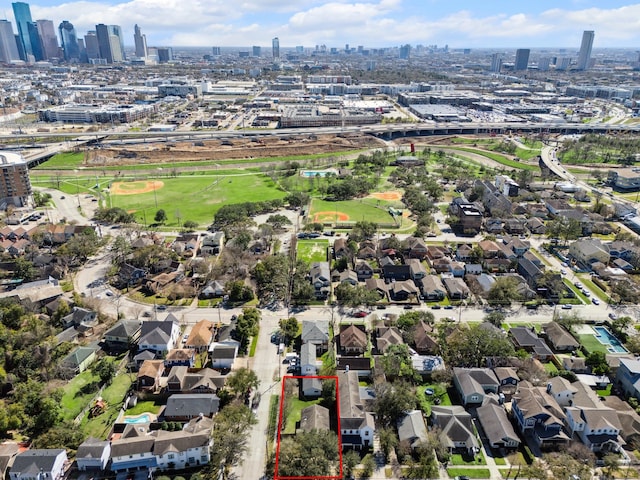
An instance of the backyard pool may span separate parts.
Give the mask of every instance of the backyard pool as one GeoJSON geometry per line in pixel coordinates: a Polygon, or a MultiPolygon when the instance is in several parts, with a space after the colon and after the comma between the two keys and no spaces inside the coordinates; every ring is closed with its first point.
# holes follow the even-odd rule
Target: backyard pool
{"type": "Polygon", "coordinates": [[[595,334],[596,339],[603,345],[607,346],[607,350],[611,353],[628,353],[628,351],[621,343],[606,327],[597,326],[593,328],[596,333],[595,334]]]}
{"type": "Polygon", "coordinates": [[[146,413],[134,416],[125,416],[123,419],[123,423],[134,424],[146,423],[150,423],[151,421],[151,415],[147,413],[146,413]]]}

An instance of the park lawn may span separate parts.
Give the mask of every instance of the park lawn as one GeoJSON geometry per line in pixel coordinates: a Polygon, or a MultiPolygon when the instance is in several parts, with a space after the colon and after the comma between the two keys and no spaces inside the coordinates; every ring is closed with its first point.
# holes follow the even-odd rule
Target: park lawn
{"type": "Polygon", "coordinates": [[[473,468],[455,467],[447,468],[447,472],[450,477],[463,476],[468,476],[469,478],[486,479],[490,478],[490,470],[486,468],[473,468]]]}
{"type": "Polygon", "coordinates": [[[335,214],[344,214],[348,216],[348,222],[367,221],[384,224],[393,224],[393,218],[385,208],[377,208],[375,199],[359,199],[340,201],[328,201],[314,198],[311,204],[311,208],[309,214],[309,220],[314,222],[314,215],[319,212],[327,212],[329,216],[335,218],[335,214]]]}
{"type": "Polygon", "coordinates": [[[600,343],[598,339],[592,334],[578,334],[578,340],[583,347],[590,353],[598,351],[606,354],[608,353],[607,346],[600,343]]]}
{"type": "Polygon", "coordinates": [[[125,414],[132,416],[139,415],[145,413],[151,413],[157,415],[160,411],[162,405],[157,403],[153,401],[138,401],[135,406],[126,410],[125,414]]]}
{"type": "Polygon", "coordinates": [[[128,373],[123,372],[117,375],[109,386],[103,390],[102,397],[107,403],[107,408],[105,412],[95,418],[89,419],[88,414],[84,417],[80,425],[85,436],[91,436],[101,439],[106,439],[108,434],[120,411],[126,394],[130,387],[133,381],[132,376],[128,373]]]}
{"type": "Polygon", "coordinates": [[[56,170],[75,169],[81,166],[84,160],[85,155],[84,152],[63,152],[55,155],[47,161],[33,168],[33,170],[56,170]]]}
{"type": "Polygon", "coordinates": [[[539,167],[536,165],[527,164],[512,160],[505,156],[497,153],[484,151],[471,148],[457,148],[455,149],[464,152],[473,153],[479,155],[484,156],[496,162],[501,164],[512,168],[533,171],[539,171],[539,167]]]}
{"type": "Polygon", "coordinates": [[[164,209],[168,218],[164,226],[173,227],[178,226],[178,216],[181,224],[188,220],[196,221],[201,225],[207,225],[212,222],[215,213],[222,205],[247,202],[255,202],[283,198],[286,194],[276,188],[272,181],[263,175],[248,174],[241,176],[180,176],[176,178],[163,178],[164,186],[154,192],[131,195],[109,195],[108,206],[122,208],[129,212],[135,213],[136,219],[139,223],[144,224],[146,215],[146,224],[154,223],[155,212],[160,209],[164,209]]]}
{"type": "Polygon", "coordinates": [[[291,404],[290,411],[287,417],[285,427],[282,434],[294,434],[296,427],[296,423],[300,421],[301,417],[301,411],[306,407],[320,403],[320,399],[313,400],[307,401],[300,400],[299,398],[294,398],[291,404]]]}
{"type": "Polygon", "coordinates": [[[532,150],[520,148],[516,148],[515,152],[515,156],[523,160],[527,160],[527,161],[540,155],[542,151],[538,150],[532,150]]]}
{"type": "Polygon", "coordinates": [[[322,262],[327,261],[327,250],[330,242],[326,239],[311,239],[309,240],[301,239],[297,241],[296,251],[298,260],[303,260],[309,264],[316,262],[322,262]]]}
{"type": "Polygon", "coordinates": [[[70,382],[65,385],[64,392],[61,402],[64,420],[73,420],[87,405],[99,389],[99,376],[94,374],[91,370],[87,370],[73,378],[70,382]]]}

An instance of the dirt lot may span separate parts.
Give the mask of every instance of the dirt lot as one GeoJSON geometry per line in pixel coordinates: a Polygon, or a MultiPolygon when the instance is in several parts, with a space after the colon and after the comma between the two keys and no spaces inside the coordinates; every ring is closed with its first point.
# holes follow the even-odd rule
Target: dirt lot
{"type": "Polygon", "coordinates": [[[84,165],[88,167],[153,163],[163,163],[193,161],[264,158],[315,154],[324,153],[328,155],[335,152],[368,148],[384,147],[384,143],[368,135],[352,134],[343,135],[298,135],[285,138],[268,137],[257,139],[244,138],[227,140],[213,140],[165,143],[130,145],[120,148],[115,147],[94,149],[86,153],[84,165]]]}

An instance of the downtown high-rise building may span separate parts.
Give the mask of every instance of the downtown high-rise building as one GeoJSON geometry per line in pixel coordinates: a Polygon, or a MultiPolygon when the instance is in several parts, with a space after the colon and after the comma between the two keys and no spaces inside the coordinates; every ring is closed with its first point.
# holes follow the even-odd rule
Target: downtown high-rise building
{"type": "MultiPolygon", "coordinates": [[[[114,57],[114,62],[120,62],[126,59],[124,44],[124,38],[123,34],[122,29],[119,25],[109,25],[109,32],[111,36],[116,37],[117,42],[116,46],[112,47],[112,53],[114,57]]],[[[114,39],[110,38],[110,41],[114,41],[114,39]]]]}
{"type": "Polygon", "coordinates": [[[101,58],[99,49],[97,36],[95,30],[90,30],[85,34],[84,39],[85,49],[88,63],[101,63],[97,61],[101,58]]]}
{"type": "Polygon", "coordinates": [[[148,51],[146,39],[146,35],[142,34],[140,27],[136,24],[134,27],[134,36],[135,52],[135,56],[139,58],[146,58],[148,55],[148,51]]]}
{"type": "Polygon", "coordinates": [[[22,2],[14,2],[12,5],[14,16],[17,25],[19,42],[18,47],[21,60],[29,61],[28,57],[33,54],[31,42],[31,38],[29,34],[29,28],[28,24],[32,23],[32,19],[29,4],[22,2]]]}
{"type": "Polygon", "coordinates": [[[399,59],[409,60],[410,58],[411,49],[411,45],[407,44],[400,46],[399,53],[399,59]]]}
{"type": "Polygon", "coordinates": [[[490,71],[493,73],[500,73],[502,65],[502,57],[500,53],[493,53],[491,57],[491,64],[490,71]]]}
{"type": "Polygon", "coordinates": [[[583,33],[579,55],[577,63],[577,70],[586,70],[589,68],[590,64],[592,48],[595,35],[595,31],[584,31],[583,33]]]}
{"type": "Polygon", "coordinates": [[[280,38],[276,37],[272,39],[272,56],[275,60],[280,58],[280,46],[279,39],[280,38]]]}
{"type": "Polygon", "coordinates": [[[66,20],[63,20],[58,28],[65,61],[78,61],[80,58],[80,48],[78,44],[76,30],[72,23],[66,20]]]}
{"type": "Polygon", "coordinates": [[[213,46],[215,47],[212,47],[212,55],[215,56],[220,56],[221,54],[221,47],[217,46],[213,46]]]}
{"type": "Polygon", "coordinates": [[[5,63],[9,63],[15,61],[20,60],[19,52],[17,46],[16,38],[14,34],[12,23],[7,20],[0,20],[0,62],[5,63]]]}
{"type": "Polygon", "coordinates": [[[104,24],[96,24],[96,33],[98,44],[99,54],[99,58],[104,59],[106,63],[111,64],[114,62],[114,58],[112,50],[112,45],[110,32],[108,26],[104,24]]]}
{"type": "Polygon", "coordinates": [[[514,66],[514,71],[526,71],[528,67],[529,58],[530,54],[530,49],[517,49],[516,54],[514,66]]]}
{"type": "Polygon", "coordinates": [[[45,59],[57,58],[59,55],[59,47],[54,25],[53,21],[41,19],[36,21],[45,59]]]}
{"type": "Polygon", "coordinates": [[[252,49],[252,56],[255,57],[260,57],[261,55],[261,47],[259,46],[253,46],[252,49]]]}

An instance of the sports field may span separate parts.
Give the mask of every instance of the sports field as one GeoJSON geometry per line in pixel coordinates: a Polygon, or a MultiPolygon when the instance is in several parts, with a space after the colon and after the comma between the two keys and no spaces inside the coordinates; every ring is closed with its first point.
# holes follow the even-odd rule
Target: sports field
{"type": "Polygon", "coordinates": [[[299,260],[303,260],[308,263],[327,261],[327,250],[329,243],[327,239],[298,239],[296,249],[297,253],[297,257],[299,260]]]}
{"type": "Polygon", "coordinates": [[[178,226],[178,217],[181,224],[188,220],[193,220],[204,226],[212,222],[214,214],[222,205],[227,204],[268,200],[285,197],[285,193],[275,188],[271,179],[259,174],[244,174],[231,176],[208,175],[204,176],[181,176],[173,178],[163,178],[160,183],[143,181],[129,182],[113,182],[108,197],[107,206],[122,208],[127,211],[134,213],[139,223],[152,223],[157,209],[164,209],[168,217],[167,226],[178,226]]]}
{"type": "Polygon", "coordinates": [[[386,208],[386,202],[380,202],[379,208],[377,199],[368,198],[360,199],[341,201],[329,201],[318,199],[312,199],[311,208],[309,214],[309,221],[323,223],[348,222],[369,221],[382,224],[389,224],[393,223],[393,218],[388,212],[386,208]]]}

